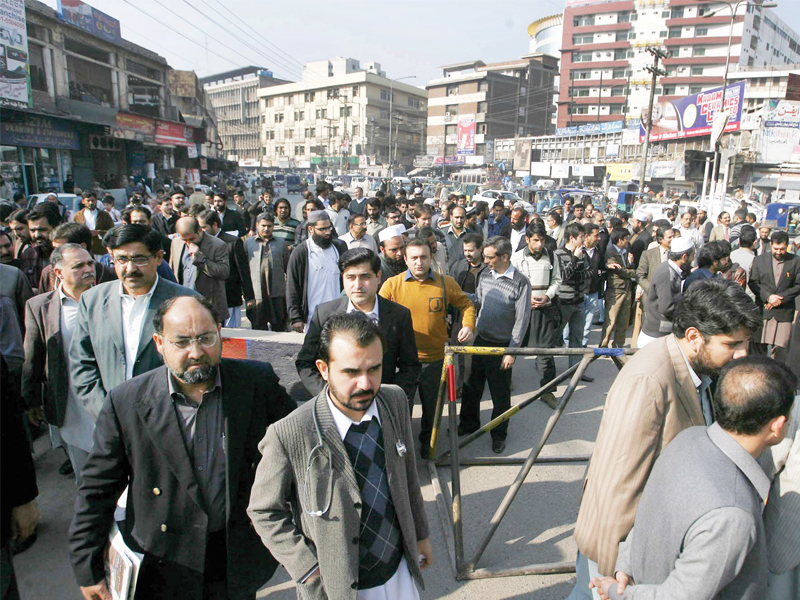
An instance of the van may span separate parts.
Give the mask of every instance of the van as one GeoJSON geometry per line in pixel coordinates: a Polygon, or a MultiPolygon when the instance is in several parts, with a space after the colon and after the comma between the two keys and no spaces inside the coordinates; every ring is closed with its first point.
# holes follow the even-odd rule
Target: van
{"type": "Polygon", "coordinates": [[[301,178],[297,175],[286,175],[286,181],[287,193],[301,193],[301,178]]]}

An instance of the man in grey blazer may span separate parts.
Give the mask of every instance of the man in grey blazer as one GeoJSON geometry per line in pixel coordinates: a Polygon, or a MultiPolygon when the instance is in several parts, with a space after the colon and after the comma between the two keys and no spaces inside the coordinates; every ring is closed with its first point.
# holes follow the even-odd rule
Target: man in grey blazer
{"type": "Polygon", "coordinates": [[[24,350],[25,356],[22,373],[22,394],[31,422],[38,424],[45,417],[48,424],[57,427],[72,466],[77,485],[81,484],[81,472],[92,447],[93,421],[78,398],[70,381],[70,366],[73,358],[68,351],[73,334],[81,296],[96,283],[95,261],[86,248],[76,244],[65,244],[54,249],[49,263],[59,284],[53,291],[33,297],[26,305],[24,350]]]}
{"type": "Polygon", "coordinates": [[[228,318],[228,308],[225,284],[230,274],[230,262],[227,244],[223,241],[204,232],[195,217],[183,217],[176,222],[177,237],[173,238],[170,253],[169,264],[180,284],[196,291],[209,300],[215,308],[215,315],[219,323],[224,323],[228,318]]]}
{"type": "Polygon", "coordinates": [[[709,427],[691,427],[678,434],[656,461],[640,500],[633,529],[620,544],[613,577],[594,578],[590,586],[598,588],[602,599],[639,599],[670,598],[763,600],[767,595],[767,546],[762,511],[770,489],[770,481],[756,460],[765,450],[780,443],[786,435],[798,379],[784,364],[761,355],[755,355],[732,362],[723,369],[713,401],[716,422],[709,427]]]}
{"type": "Polygon", "coordinates": [[[282,239],[274,236],[275,217],[270,212],[263,212],[255,217],[256,235],[245,238],[244,247],[249,269],[249,277],[251,281],[255,299],[255,306],[246,308],[246,314],[254,330],[267,330],[270,325],[273,331],[285,332],[287,321],[286,296],[286,272],[290,255],[286,242],[282,239]]]}
{"type": "Polygon", "coordinates": [[[103,405],[107,392],[126,380],[162,365],[163,361],[154,344],[152,319],[161,303],[170,297],[184,295],[197,295],[195,291],[159,278],[156,271],[163,255],[159,234],[150,228],[140,225],[124,225],[110,231],[103,240],[113,257],[115,271],[119,280],[98,285],[82,294],[74,334],[70,344],[72,384],[78,397],[95,421],[103,405]]]}
{"type": "Polygon", "coordinates": [[[360,590],[375,590],[381,597],[413,600],[419,597],[416,586],[422,586],[421,570],[433,564],[429,533],[415,462],[411,424],[406,395],[394,385],[381,385],[382,358],[385,341],[376,323],[360,311],[331,316],[322,329],[317,367],[328,384],[324,391],[285,418],[269,427],[259,447],[263,457],[257,468],[248,513],[264,544],[297,584],[298,598],[307,599],[357,600],[360,590]]]}

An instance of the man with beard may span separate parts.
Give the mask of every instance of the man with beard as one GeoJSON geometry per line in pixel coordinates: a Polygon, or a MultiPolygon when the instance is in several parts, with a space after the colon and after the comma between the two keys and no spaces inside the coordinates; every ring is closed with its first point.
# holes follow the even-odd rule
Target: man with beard
{"type": "MultiPolygon", "coordinates": [[[[89,229],[84,225],[73,222],[60,224],[51,234],[51,242],[54,250],[66,244],[76,244],[89,251],[93,240],[89,229]]],[[[38,289],[39,294],[54,291],[58,286],[58,281],[52,263],[43,269],[39,282],[38,289]]],[[[117,279],[113,269],[93,260],[95,272],[95,283],[103,283],[117,279]]]]}
{"type": "Polygon", "coordinates": [[[26,249],[31,246],[32,242],[27,222],[27,210],[19,209],[12,213],[8,218],[8,226],[13,235],[14,251],[14,258],[18,260],[26,249]]]}
{"type": "Polygon", "coordinates": [[[152,318],[161,303],[174,296],[197,295],[194,291],[159,277],[156,270],[162,259],[159,235],[152,228],[139,225],[126,225],[114,229],[107,234],[104,240],[113,258],[115,271],[119,280],[97,285],[81,295],[74,333],[70,345],[70,353],[74,360],[71,364],[70,379],[77,395],[91,416],[96,419],[105,400],[107,392],[126,380],[160,366],[163,361],[153,342],[152,318]]]}
{"type": "Polygon", "coordinates": [[[376,198],[366,200],[365,211],[367,230],[367,235],[373,236],[386,226],[386,220],[381,215],[381,201],[376,198]]]}
{"type": "Polygon", "coordinates": [[[451,212],[451,223],[445,232],[445,237],[448,260],[448,268],[452,266],[463,254],[462,249],[464,235],[468,232],[466,228],[466,211],[464,207],[460,206],[456,206],[451,212]]]}
{"type": "Polygon", "coordinates": [[[730,257],[729,252],[726,254],[723,248],[717,240],[704,245],[697,253],[697,264],[698,268],[691,272],[684,282],[684,291],[688,291],[696,282],[703,280],[721,276],[720,273],[727,268],[730,261],[730,257]]]}
{"type": "Polygon", "coordinates": [[[672,333],[651,343],[631,357],[617,376],[607,396],[592,458],[585,478],[584,489],[574,534],[578,546],[577,581],[569,600],[592,598],[588,580],[599,575],[613,576],[619,543],[626,538],[633,524],[638,503],[652,467],[659,455],[678,433],[691,426],[709,425],[714,421],[709,384],[727,362],[744,355],[752,333],[759,325],[758,310],[742,289],[734,283],[716,278],[698,283],[684,297],[675,314],[672,333]]]}
{"type": "Polygon", "coordinates": [[[258,466],[247,513],[265,545],[285,568],[297,586],[300,598],[317,600],[371,598],[418,600],[417,586],[423,587],[421,570],[431,566],[433,559],[426,516],[414,457],[411,421],[405,394],[398,386],[381,384],[385,340],[376,322],[359,311],[334,315],[323,324],[316,366],[327,385],[323,391],[284,419],[269,428],[260,445],[263,456],[258,466]]]}
{"type": "Polygon", "coordinates": [[[381,270],[381,285],[388,279],[405,271],[407,267],[404,257],[404,253],[405,239],[403,234],[406,230],[405,226],[401,224],[395,224],[384,229],[378,234],[380,250],[381,270]]]}
{"type": "MultiPolygon", "coordinates": [[[[74,359],[69,352],[70,342],[73,336],[81,295],[95,284],[96,278],[94,258],[82,245],[66,243],[53,250],[50,262],[59,285],[55,290],[35,296],[26,304],[24,349],[25,357],[22,374],[22,396],[28,411],[28,418],[37,427],[45,417],[49,425],[57,427],[75,475],[76,483],[80,484],[82,470],[92,446],[93,421],[78,398],[69,380],[70,367],[74,359]]],[[[83,225],[70,224],[83,229],[83,225]]]]}
{"type": "Polygon", "coordinates": [[[687,238],[676,237],[671,240],[667,260],[658,265],[648,285],[648,290],[644,306],[644,313],[643,326],[637,341],[637,347],[641,349],[658,338],[667,336],[672,330],[674,314],[678,304],[682,297],[682,282],[691,271],[691,267],[694,256],[694,248],[692,242],[687,238]]]}
{"type": "Polygon", "coordinates": [[[212,207],[218,214],[222,223],[222,231],[226,232],[230,232],[234,235],[245,235],[249,229],[240,213],[236,210],[228,209],[227,204],[227,194],[223,192],[219,192],[214,194],[212,207]]]}
{"type": "MultiPolygon", "coordinates": [[[[763,223],[758,228],[758,236],[756,254],[759,256],[770,252],[770,245],[771,227],[763,223]]],[[[13,221],[11,224],[13,230],[13,221]]],[[[13,214],[11,218],[13,219],[13,214]]]]}
{"type": "Polygon", "coordinates": [[[32,288],[38,286],[42,272],[49,263],[49,259],[53,248],[50,238],[51,232],[61,223],[57,211],[42,204],[35,208],[27,214],[27,223],[31,238],[32,245],[22,252],[20,256],[20,269],[27,275],[32,288]]]}
{"type": "Polygon", "coordinates": [[[0,264],[3,264],[18,267],[19,263],[14,257],[14,252],[13,243],[10,236],[5,230],[0,230],[0,264]]]}
{"type": "Polygon", "coordinates": [[[334,299],[342,293],[341,276],[338,264],[340,255],[347,251],[347,244],[333,237],[333,227],[328,212],[324,210],[314,210],[308,214],[307,220],[308,238],[294,249],[290,257],[287,269],[286,293],[288,314],[295,331],[304,333],[316,307],[320,304],[334,299]]]}
{"type": "Polygon", "coordinates": [[[290,253],[284,240],[273,235],[276,219],[271,213],[265,212],[256,218],[256,235],[246,237],[244,244],[246,259],[249,266],[248,276],[250,280],[255,300],[254,305],[247,307],[246,314],[253,330],[285,331],[287,321],[286,298],[286,274],[290,253]]]}
{"type": "Polygon", "coordinates": [[[151,220],[153,229],[159,232],[162,236],[167,237],[175,233],[175,227],[180,216],[175,207],[180,207],[185,202],[185,196],[182,191],[176,190],[169,196],[165,196],[161,199],[159,204],[160,212],[153,215],[151,220]]]}
{"type": "Polygon", "coordinates": [[[106,232],[114,226],[113,220],[109,214],[102,210],[97,210],[97,197],[94,191],[83,191],[81,201],[82,209],[76,212],[73,218],[73,222],[85,225],[90,230],[92,237],[91,248],[88,249],[97,257],[101,256],[106,253],[102,243],[102,239],[106,232]]]}
{"type": "MultiPolygon", "coordinates": [[[[301,224],[298,220],[291,217],[291,206],[289,201],[284,198],[279,198],[274,205],[275,210],[274,229],[274,238],[283,240],[287,247],[287,252],[291,252],[295,244],[295,234],[296,228],[301,224]]],[[[257,214],[253,217],[252,231],[257,234],[257,224],[261,213],[257,214]]]]}
{"type": "Polygon", "coordinates": [[[97,421],[94,444],[84,468],[70,534],[70,549],[74,571],[84,599],[111,599],[105,580],[104,555],[118,497],[128,486],[126,519],[123,534],[132,549],[144,555],[137,574],[136,595],[145,598],[217,599],[250,600],[274,573],[277,565],[252,528],[245,512],[255,474],[253,467],[259,456],[257,444],[266,429],[296,408],[268,363],[222,359],[222,342],[213,307],[205,299],[178,297],[162,302],[152,320],[152,340],[165,365],[111,389],[97,421]]]}
{"type": "Polygon", "coordinates": [[[800,292],[800,278],[797,273],[800,268],[800,257],[787,251],[789,240],[788,234],[784,231],[777,231],[772,234],[770,252],[757,257],[752,262],[749,286],[763,312],[762,332],[760,343],[772,346],[772,357],[785,361],[791,341],[792,325],[794,320],[796,300],[800,292]]]}
{"type": "Polygon", "coordinates": [[[514,252],[521,250],[525,247],[526,242],[527,214],[525,210],[522,206],[517,206],[512,209],[509,222],[501,229],[500,235],[510,241],[514,252]]]}

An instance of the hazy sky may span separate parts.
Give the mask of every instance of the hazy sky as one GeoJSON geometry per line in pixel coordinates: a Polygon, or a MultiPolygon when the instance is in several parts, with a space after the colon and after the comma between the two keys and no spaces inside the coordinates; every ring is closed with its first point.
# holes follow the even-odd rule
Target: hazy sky
{"type": "MultiPolygon", "coordinates": [[[[342,56],[356,59],[363,63],[377,61],[389,77],[417,76],[405,83],[424,87],[429,79],[441,76],[440,66],[471,60],[493,62],[515,59],[529,52],[528,24],[539,18],[562,12],[564,0],[339,0],[333,1],[275,0],[95,0],[87,3],[120,20],[123,37],[165,56],[172,68],[194,70],[202,76],[253,64],[271,69],[277,77],[299,81],[303,63],[342,56]]],[[[778,0],[777,16],[800,29],[800,0],[778,0]]],[[[56,9],[57,0],[43,0],[56,9]]]]}

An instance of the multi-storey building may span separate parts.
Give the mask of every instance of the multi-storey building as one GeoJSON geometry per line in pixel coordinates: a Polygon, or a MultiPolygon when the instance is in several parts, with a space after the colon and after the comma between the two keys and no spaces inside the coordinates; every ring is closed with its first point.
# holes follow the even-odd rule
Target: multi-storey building
{"type": "Polygon", "coordinates": [[[229,160],[236,161],[243,167],[256,167],[261,166],[260,116],[258,91],[262,88],[284,84],[286,80],[275,78],[270,70],[256,66],[250,66],[201,78],[200,82],[204,87],[216,114],[218,131],[224,156],[229,160]]]}
{"type": "MultiPolygon", "coordinates": [[[[545,16],[530,24],[527,30],[530,37],[529,48],[529,54],[543,53],[560,59],[561,54],[560,50],[563,36],[563,14],[545,16]]],[[[553,98],[554,107],[551,119],[554,128],[557,122],[558,89],[560,85],[560,77],[556,74],[553,84],[555,91],[553,98]]]]}
{"type": "Polygon", "coordinates": [[[424,146],[427,93],[420,88],[388,78],[377,63],[368,63],[362,68],[356,59],[340,58],[311,62],[304,66],[302,81],[259,89],[263,165],[270,166],[308,168],[325,167],[343,170],[394,165],[409,168],[415,155],[422,153],[424,146]]]}
{"type": "Polygon", "coordinates": [[[656,0],[645,3],[632,0],[572,0],[564,11],[558,118],[559,127],[640,117],[649,100],[651,76],[645,69],[654,61],[646,48],[653,46],[666,48],[672,55],[661,64],[667,75],[659,79],[656,95],[668,99],[681,97],[722,85],[732,25],[729,62],[731,73],[741,66],[787,65],[800,62],[800,36],[770,10],[753,5],[740,8],[731,25],[731,9],[727,4],[704,3],[693,0],[656,0]]]}
{"type": "Polygon", "coordinates": [[[518,60],[486,64],[481,61],[473,61],[442,67],[442,77],[430,81],[426,87],[429,92],[427,154],[436,157],[442,157],[446,164],[462,164],[481,165],[493,162],[493,139],[506,137],[540,135],[552,131],[554,78],[557,74],[558,58],[544,54],[525,55],[518,60]],[[458,129],[468,122],[468,127],[474,127],[474,143],[468,139],[466,147],[459,147],[458,129]]]}
{"type": "Polygon", "coordinates": [[[196,140],[201,144],[198,158],[218,159],[221,155],[222,143],[216,128],[216,115],[210,99],[194,71],[170,70],[167,74],[167,79],[171,102],[171,119],[177,121],[181,120],[194,128],[200,128],[206,133],[202,140],[196,140]]]}

